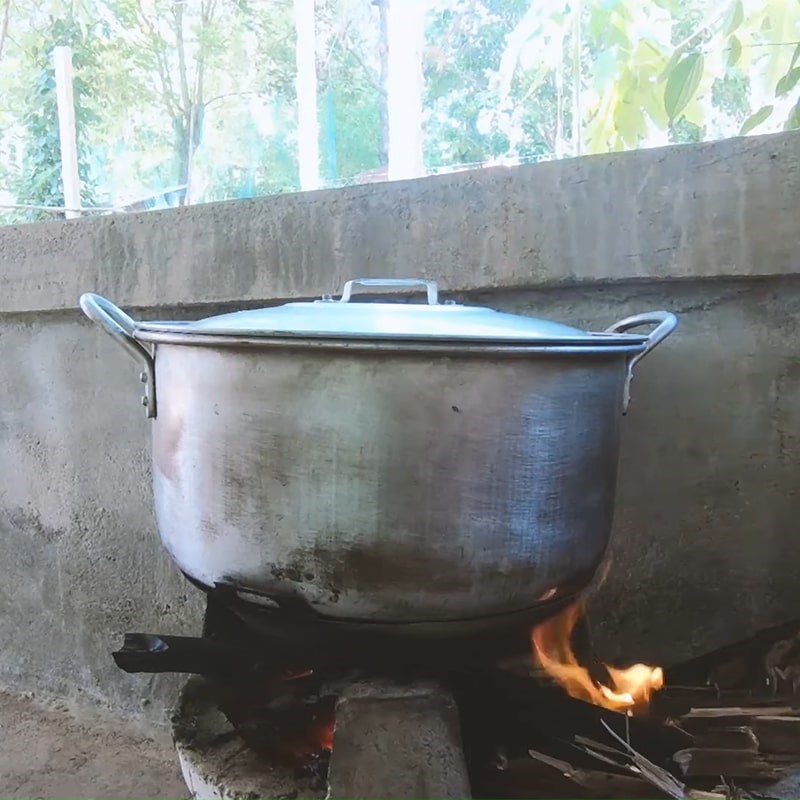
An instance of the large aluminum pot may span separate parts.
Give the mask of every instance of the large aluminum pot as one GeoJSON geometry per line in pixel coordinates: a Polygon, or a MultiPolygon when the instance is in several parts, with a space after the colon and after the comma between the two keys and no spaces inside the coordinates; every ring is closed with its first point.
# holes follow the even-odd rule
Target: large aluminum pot
{"type": "Polygon", "coordinates": [[[612,520],[620,431],[634,365],[676,328],[677,318],[663,310],[621,320],[604,333],[588,333],[560,324],[473,307],[440,303],[432,282],[369,279],[347,283],[341,298],[232,313],[195,322],[137,323],[104,298],[91,294],[81,297],[81,308],[142,362],[146,413],[152,420],[153,476],[158,528],[164,544],[183,572],[204,586],[231,585],[243,598],[269,605],[289,599],[338,621],[381,623],[446,623],[520,614],[577,591],[591,579],[606,549],[612,520]],[[411,288],[423,283],[429,303],[352,302],[354,286],[411,288]],[[656,326],[649,337],[625,332],[645,325],[656,326]]]}

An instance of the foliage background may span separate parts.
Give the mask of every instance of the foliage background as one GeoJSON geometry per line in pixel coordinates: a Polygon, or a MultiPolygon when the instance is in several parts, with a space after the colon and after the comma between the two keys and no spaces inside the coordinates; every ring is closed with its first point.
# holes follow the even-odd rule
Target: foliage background
{"type": "MultiPolygon", "coordinates": [[[[0,206],[0,222],[28,221],[53,215],[39,210],[7,208],[13,204],[63,205],[51,49],[61,43],[73,47],[82,198],[86,206],[121,207],[140,201],[138,208],[245,197],[298,190],[295,34],[291,0],[0,0],[0,206]]],[[[800,0],[427,0],[422,65],[424,108],[421,120],[425,169],[429,173],[482,164],[513,163],[800,128],[800,0]]],[[[387,45],[380,23],[382,0],[316,0],[316,26],[320,175],[329,186],[385,178],[388,97],[381,56],[387,45]]]]}

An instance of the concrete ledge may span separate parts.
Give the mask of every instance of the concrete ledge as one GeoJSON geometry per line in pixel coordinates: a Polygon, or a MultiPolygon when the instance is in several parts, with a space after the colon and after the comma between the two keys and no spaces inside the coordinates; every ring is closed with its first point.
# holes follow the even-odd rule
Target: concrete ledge
{"type": "Polygon", "coordinates": [[[622,280],[783,275],[799,271],[800,133],[791,133],[584,158],[512,168],[495,168],[402,182],[205,205],[167,211],[0,228],[0,313],[74,308],[82,291],[100,291],[121,305],[145,308],[309,296],[338,291],[345,279],[356,276],[422,276],[439,279],[444,289],[459,291],[622,280]]]}

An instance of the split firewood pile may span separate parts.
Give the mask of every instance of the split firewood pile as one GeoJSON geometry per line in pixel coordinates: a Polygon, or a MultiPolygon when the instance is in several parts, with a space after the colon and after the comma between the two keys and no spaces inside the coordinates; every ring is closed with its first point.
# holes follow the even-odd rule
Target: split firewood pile
{"type": "MultiPolygon", "coordinates": [[[[530,798],[702,798],[800,797],[800,626],[800,622],[765,631],[750,640],[665,670],[665,687],[653,695],[649,708],[633,716],[574,699],[536,670],[495,670],[456,676],[451,680],[460,708],[465,747],[475,797],[530,798]],[[792,789],[791,775],[799,776],[792,789]]],[[[591,670],[603,670],[594,663],[591,670]]]]}

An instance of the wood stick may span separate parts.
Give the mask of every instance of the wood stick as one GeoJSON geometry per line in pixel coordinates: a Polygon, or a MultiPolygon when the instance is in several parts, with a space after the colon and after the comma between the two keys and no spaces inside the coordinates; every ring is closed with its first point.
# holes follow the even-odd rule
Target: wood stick
{"type": "Polygon", "coordinates": [[[800,716],[764,716],[756,718],[753,722],[754,731],[760,746],[760,751],[764,753],[797,755],[800,761],[800,716]]]}
{"type": "Polygon", "coordinates": [[[673,760],[685,778],[713,778],[723,775],[727,778],[739,779],[746,778],[762,780],[773,780],[779,778],[785,771],[786,763],[781,765],[759,753],[748,753],[743,751],[718,748],[690,748],[676,752],[673,756],[673,760]]]}
{"type": "Polygon", "coordinates": [[[714,748],[735,749],[748,752],[759,752],[759,740],[751,726],[725,726],[710,729],[695,733],[695,746],[701,748],[714,748]]]}
{"type": "Polygon", "coordinates": [[[775,717],[794,716],[798,714],[797,710],[787,706],[758,706],[749,708],[743,707],[717,708],[696,708],[679,718],[678,722],[681,728],[696,736],[702,732],[723,727],[747,727],[758,717],[775,717]]]}
{"type": "Polygon", "coordinates": [[[762,716],[792,716],[797,710],[789,706],[782,706],[727,707],[718,707],[694,708],[680,719],[713,719],[717,720],[721,718],[743,717],[748,718],[762,716]]]}
{"type": "Polygon", "coordinates": [[[633,747],[614,732],[606,723],[602,722],[609,734],[623,746],[644,778],[670,796],[680,800],[686,797],[686,787],[670,773],[649,760],[636,751],[633,747]]]}
{"type": "Polygon", "coordinates": [[[663,797],[663,793],[646,780],[633,775],[622,775],[618,773],[587,769],[574,768],[567,762],[552,758],[544,754],[530,749],[529,754],[531,758],[549,766],[558,771],[577,785],[590,792],[593,797],[632,798],[650,798],[663,797]]]}

